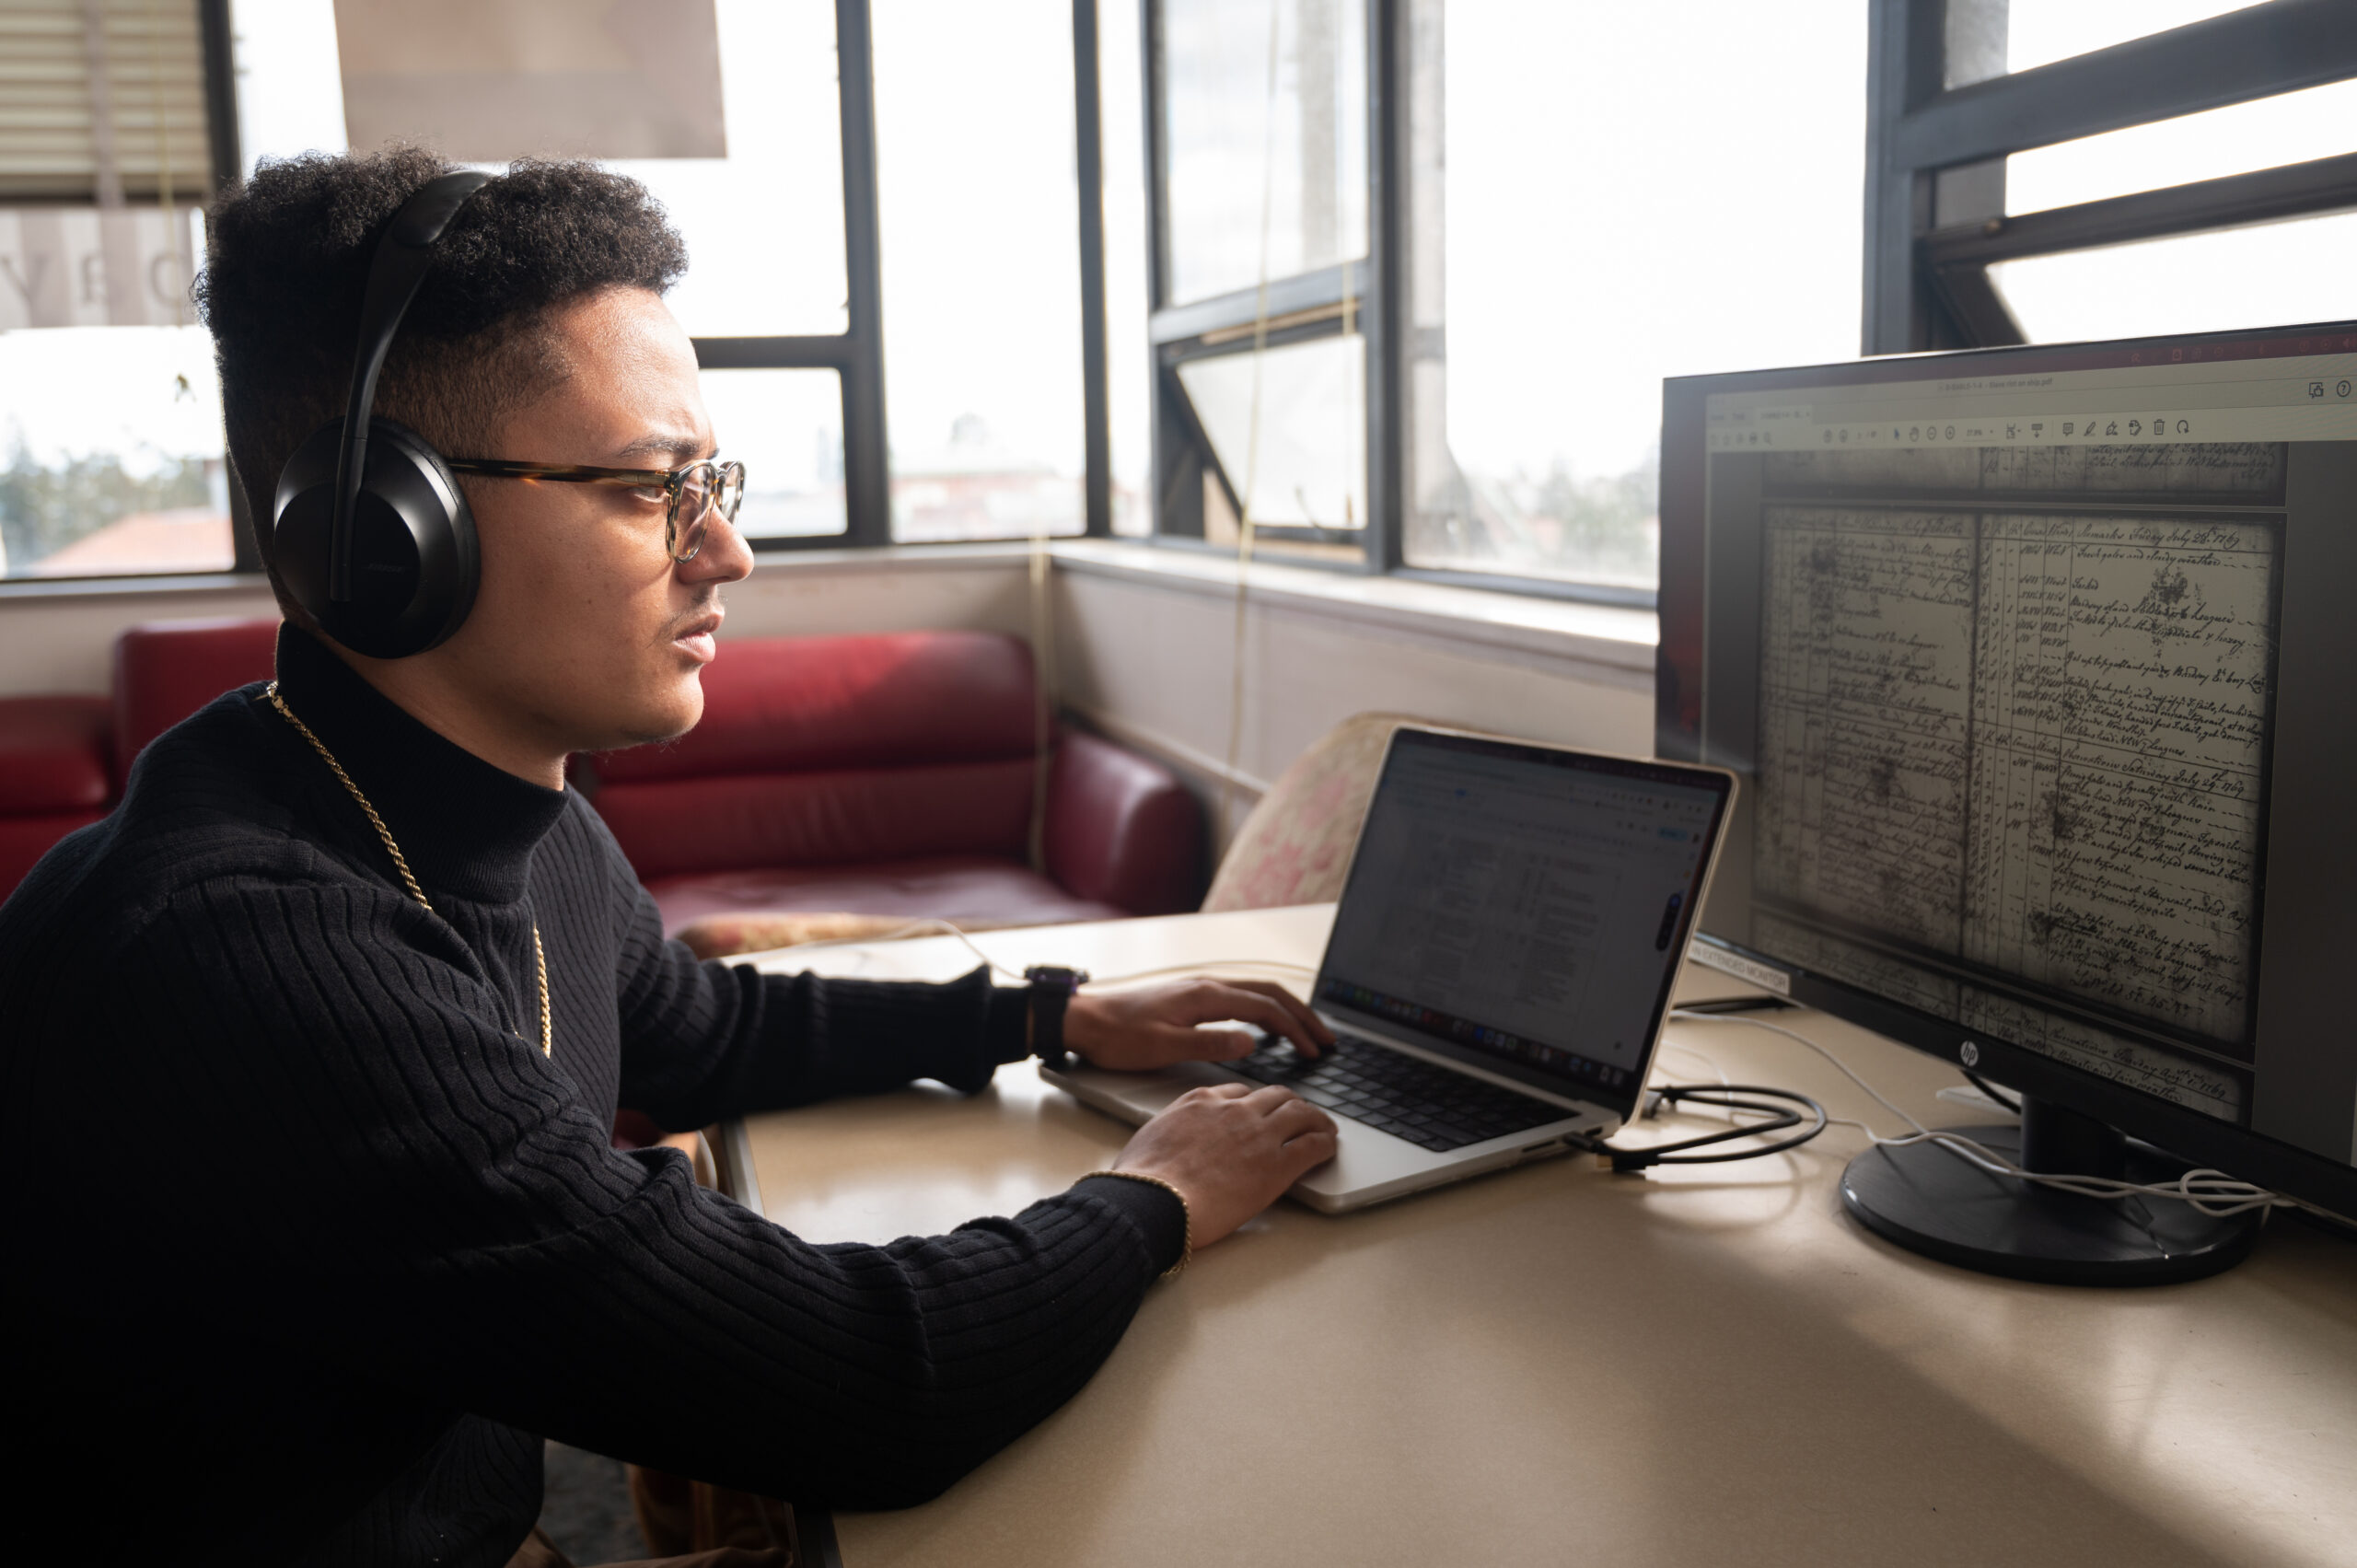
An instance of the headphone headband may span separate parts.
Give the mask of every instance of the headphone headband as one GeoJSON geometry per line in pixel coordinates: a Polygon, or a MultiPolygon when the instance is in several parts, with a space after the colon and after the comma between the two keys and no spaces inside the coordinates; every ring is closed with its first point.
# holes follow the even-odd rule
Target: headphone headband
{"type": "Polygon", "coordinates": [[[352,562],[353,514],[366,469],[367,441],[377,380],[393,339],[429,268],[436,244],[464,202],[493,177],[479,171],[464,171],[438,177],[420,189],[399,209],[377,244],[367,279],[354,357],[354,367],[336,468],[329,545],[329,599],[334,604],[353,601],[352,562]]]}

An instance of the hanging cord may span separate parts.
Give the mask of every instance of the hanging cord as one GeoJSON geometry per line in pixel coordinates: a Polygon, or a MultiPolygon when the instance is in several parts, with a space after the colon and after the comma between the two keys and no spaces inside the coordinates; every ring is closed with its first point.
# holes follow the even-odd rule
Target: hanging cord
{"type": "Polygon", "coordinates": [[[1046,871],[1045,830],[1050,781],[1054,754],[1055,696],[1054,679],[1057,665],[1050,581],[1050,560],[1045,521],[1034,525],[1029,560],[1029,608],[1034,669],[1035,763],[1027,852],[1032,871],[1043,875],[1046,871]]]}
{"type": "Polygon", "coordinates": [[[1254,498],[1257,489],[1262,420],[1263,372],[1270,317],[1270,283],[1273,203],[1273,146],[1278,81],[1280,6],[1271,0],[1265,92],[1261,205],[1245,481],[1238,501],[1238,528],[1232,633],[1232,670],[1229,730],[1221,784],[1218,841],[1223,848],[1232,842],[1246,694],[1248,579],[1256,537],[1254,498]]]}

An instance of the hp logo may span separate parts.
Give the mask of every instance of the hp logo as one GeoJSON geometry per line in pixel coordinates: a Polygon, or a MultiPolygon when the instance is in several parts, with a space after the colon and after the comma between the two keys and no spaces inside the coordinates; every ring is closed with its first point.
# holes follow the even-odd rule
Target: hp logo
{"type": "Polygon", "coordinates": [[[1980,1062],[1980,1052],[1976,1042],[1968,1040],[1962,1043],[1959,1052],[1960,1060],[1966,1068],[1977,1067],[1980,1062]]]}

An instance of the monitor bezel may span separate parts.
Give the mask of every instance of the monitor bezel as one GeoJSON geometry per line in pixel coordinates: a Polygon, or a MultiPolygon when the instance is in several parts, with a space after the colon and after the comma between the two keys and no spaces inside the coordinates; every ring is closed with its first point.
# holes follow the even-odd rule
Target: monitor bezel
{"type": "MultiPolygon", "coordinates": [[[[2064,344],[2020,345],[1889,356],[1853,362],[1670,378],[1665,381],[1660,507],[1661,548],[1655,746],[1664,759],[1728,766],[1748,778],[1748,746],[1739,759],[1709,750],[1705,714],[1710,626],[1706,403],[1714,394],[1920,380],[1951,366],[1972,366],[1971,374],[2124,368],[2179,363],[2162,355],[2194,347],[2231,346],[2237,360],[2357,353],[2357,320],[2064,344]]],[[[1715,913],[1724,928],[1728,906],[1715,900],[1701,912],[1695,942],[1784,978],[1793,1000],[1864,1027],[1983,1076],[2084,1113],[2188,1159],[2357,1218],[2357,1166],[2258,1130],[2247,1123],[2222,1121],[1906,1005],[1710,930],[1715,913]]],[[[2262,878],[2261,940],[2274,947],[2265,892],[2279,869],[2272,821],[2262,878]]],[[[2277,809],[2279,732],[2270,746],[2268,812],[2277,809]]],[[[1716,879],[1722,900],[1736,882],[1747,890],[1749,877],[1716,879]]],[[[1726,838],[1747,840],[1747,822],[1730,821],[1726,838]]],[[[2260,972],[2265,975],[2272,952],[2262,952],[2260,972]]],[[[1742,930],[1750,930],[1747,890],[1742,930]]]]}

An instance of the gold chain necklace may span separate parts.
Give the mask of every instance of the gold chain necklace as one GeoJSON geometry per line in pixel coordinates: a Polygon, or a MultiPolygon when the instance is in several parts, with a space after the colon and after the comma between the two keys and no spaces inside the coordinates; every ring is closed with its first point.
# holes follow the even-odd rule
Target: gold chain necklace
{"type": "MultiPolygon", "coordinates": [[[[311,745],[362,810],[383,842],[408,893],[430,913],[435,912],[381,817],[329,749],[279,696],[277,681],[272,681],[264,694],[279,714],[311,745]]],[[[540,1042],[544,1056],[552,1058],[552,1028],[546,963],[540,936],[535,919],[533,932],[538,983],[540,1042]]]]}

